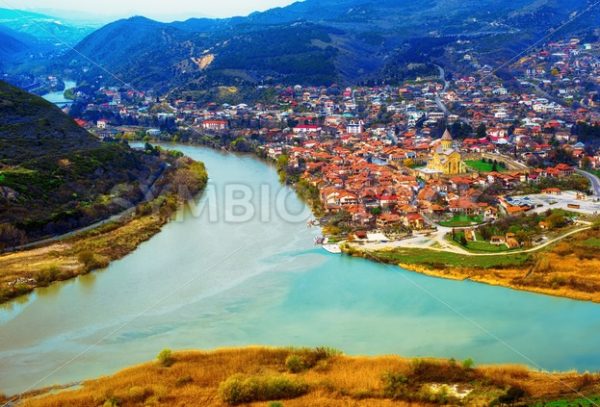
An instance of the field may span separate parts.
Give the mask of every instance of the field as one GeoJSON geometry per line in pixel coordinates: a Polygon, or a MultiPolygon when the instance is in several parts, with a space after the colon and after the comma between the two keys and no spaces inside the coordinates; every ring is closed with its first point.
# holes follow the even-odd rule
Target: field
{"type": "Polygon", "coordinates": [[[334,406],[410,406],[457,405],[482,406],[494,403],[506,405],[519,402],[529,405],[537,403],[542,407],[548,402],[595,396],[599,391],[600,378],[598,374],[557,373],[549,374],[531,371],[519,366],[475,367],[471,360],[462,361],[423,359],[407,359],[396,356],[374,357],[348,357],[328,348],[300,349],[245,348],[203,352],[173,353],[162,351],[157,361],[130,368],[112,376],[86,382],[74,390],[47,389],[24,395],[20,405],[24,407],[93,406],[226,406],[237,405],[269,407],[334,406]]]}
{"type": "Polygon", "coordinates": [[[531,257],[527,254],[500,254],[496,256],[472,256],[449,252],[424,249],[397,249],[395,250],[386,250],[370,253],[369,256],[377,260],[382,261],[387,263],[428,266],[439,269],[454,268],[458,267],[484,269],[504,267],[519,267],[524,266],[531,261],[531,257]]]}
{"type": "Polygon", "coordinates": [[[452,243],[460,247],[472,252],[477,253],[500,253],[509,251],[508,247],[504,244],[500,245],[494,245],[487,241],[483,239],[481,235],[477,232],[477,240],[473,241],[468,241],[465,246],[461,245],[461,240],[465,233],[461,231],[457,231],[453,239],[451,234],[446,238],[452,243]]]}
{"type": "Polygon", "coordinates": [[[475,224],[479,224],[483,222],[483,216],[470,216],[462,214],[458,214],[453,216],[450,220],[440,222],[440,225],[446,227],[465,227],[470,226],[475,224]]]}
{"type": "Polygon", "coordinates": [[[467,243],[466,247],[469,251],[476,252],[483,252],[496,253],[507,252],[509,249],[504,245],[494,245],[486,241],[479,240],[477,241],[471,241],[467,243]]]}
{"type": "Polygon", "coordinates": [[[600,238],[592,237],[581,242],[582,245],[586,247],[595,248],[600,248],[600,238]]]}
{"type": "Polygon", "coordinates": [[[494,169],[494,164],[487,161],[481,160],[467,160],[465,162],[468,167],[475,170],[479,172],[490,172],[495,171],[500,172],[505,171],[506,168],[500,163],[496,164],[496,169],[494,169]]]}
{"type": "Polygon", "coordinates": [[[558,400],[550,402],[538,402],[531,407],[594,407],[600,405],[600,397],[596,396],[597,397],[591,397],[583,398],[579,398],[572,400],[558,400]]]}

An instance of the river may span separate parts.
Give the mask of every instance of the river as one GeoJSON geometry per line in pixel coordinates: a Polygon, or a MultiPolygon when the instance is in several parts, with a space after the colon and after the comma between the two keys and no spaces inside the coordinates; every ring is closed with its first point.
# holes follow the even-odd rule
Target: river
{"type": "Polygon", "coordinates": [[[64,80],[65,89],[62,91],[57,91],[46,94],[41,96],[46,100],[62,108],[63,106],[72,105],[73,101],[64,97],[64,90],[71,89],[76,87],[76,81],[64,80]]]}
{"type": "Polygon", "coordinates": [[[126,258],[111,264],[108,269],[43,289],[0,308],[0,391],[11,394],[35,387],[78,380],[114,372],[128,365],[150,360],[162,349],[211,349],[219,347],[258,344],[271,345],[332,346],[351,354],[388,354],[472,358],[478,363],[523,363],[548,370],[595,369],[600,368],[600,305],[568,300],[468,282],[452,281],[428,277],[394,267],[328,253],[313,246],[313,237],[320,232],[301,222],[284,221],[272,203],[274,194],[284,192],[293,211],[304,208],[289,188],[280,186],[275,169],[252,157],[233,155],[199,147],[178,146],[185,154],[205,162],[210,176],[209,187],[199,200],[210,205],[197,217],[188,212],[126,258]],[[247,222],[227,222],[220,204],[227,185],[242,183],[260,196],[270,189],[270,199],[264,199],[257,216],[247,222]],[[222,210],[215,221],[207,208],[222,210]]]}

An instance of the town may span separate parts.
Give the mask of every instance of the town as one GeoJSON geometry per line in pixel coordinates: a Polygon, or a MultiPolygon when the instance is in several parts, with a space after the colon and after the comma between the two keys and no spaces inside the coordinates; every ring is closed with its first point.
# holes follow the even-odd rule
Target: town
{"type": "MultiPolygon", "coordinates": [[[[464,253],[493,253],[524,250],[549,244],[589,225],[600,210],[600,136],[600,97],[597,90],[600,70],[600,43],[588,43],[572,38],[549,44],[522,57],[510,66],[516,80],[502,80],[490,66],[477,64],[477,57],[465,52],[463,59],[468,68],[465,72],[449,74],[440,68],[440,77],[421,78],[395,86],[347,87],[320,87],[269,85],[259,86],[254,103],[201,103],[186,95],[166,96],[131,89],[78,87],[71,95],[76,100],[69,110],[79,123],[105,141],[134,140],[198,143],[243,152],[252,152],[277,163],[282,181],[294,184],[325,226],[328,242],[344,241],[372,247],[416,247],[464,253]]],[[[218,93],[235,97],[237,88],[222,87],[218,93]]]]}

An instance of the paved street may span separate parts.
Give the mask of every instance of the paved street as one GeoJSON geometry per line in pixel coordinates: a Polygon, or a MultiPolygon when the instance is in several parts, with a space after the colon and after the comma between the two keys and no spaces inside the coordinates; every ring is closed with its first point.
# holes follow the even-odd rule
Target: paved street
{"type": "Polygon", "coordinates": [[[600,197],[600,178],[592,174],[582,170],[577,170],[577,172],[587,178],[591,182],[594,195],[597,197],[600,197]]]}

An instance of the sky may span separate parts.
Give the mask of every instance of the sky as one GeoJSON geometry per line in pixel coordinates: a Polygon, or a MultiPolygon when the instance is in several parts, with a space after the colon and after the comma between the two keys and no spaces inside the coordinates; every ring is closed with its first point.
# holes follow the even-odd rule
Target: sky
{"type": "Polygon", "coordinates": [[[95,17],[99,19],[128,17],[136,14],[163,21],[171,21],[175,19],[184,19],[192,17],[227,17],[248,14],[255,11],[260,11],[275,7],[291,4],[294,0],[100,0],[0,0],[0,7],[11,8],[43,12],[65,18],[76,18],[79,14],[82,18],[89,19],[95,17]]]}

